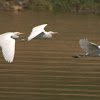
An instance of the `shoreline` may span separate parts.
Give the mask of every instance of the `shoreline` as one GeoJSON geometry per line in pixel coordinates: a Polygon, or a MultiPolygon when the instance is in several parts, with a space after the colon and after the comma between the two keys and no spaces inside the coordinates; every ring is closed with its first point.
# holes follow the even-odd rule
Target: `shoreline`
{"type": "MultiPolygon", "coordinates": [[[[47,1],[41,0],[43,1],[39,0],[32,0],[34,1],[28,0],[20,0],[22,1],[21,3],[17,2],[17,0],[5,0],[0,1],[0,12],[1,10],[4,11],[20,11],[27,10],[31,10],[36,11],[34,10],[46,11],[44,10],[49,11],[53,11],[53,12],[57,11],[62,12],[67,12],[65,13],[70,12],[74,13],[72,12],[81,13],[100,13],[100,4],[96,2],[91,3],[90,1],[91,4],[86,4],[85,6],[85,3],[83,4],[80,3],[82,0],[78,0],[76,1],[81,1],[79,2],[74,1],[73,3],[73,0],[70,0],[71,1],[66,3],[66,2],[65,2],[64,1],[67,1],[69,0],[64,0],[61,2],[59,1],[61,0],[59,0],[55,2],[54,1],[50,2],[49,0],[47,1]],[[63,4],[63,1],[64,3],[66,4],[63,4]]],[[[86,0],[88,1],[90,0],[86,0]]]]}

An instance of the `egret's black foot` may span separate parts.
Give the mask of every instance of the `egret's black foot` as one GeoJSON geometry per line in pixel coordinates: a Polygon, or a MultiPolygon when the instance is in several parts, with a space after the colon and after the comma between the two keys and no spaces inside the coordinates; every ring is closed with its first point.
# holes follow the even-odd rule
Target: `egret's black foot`
{"type": "Polygon", "coordinates": [[[85,57],[85,55],[74,55],[71,57],[78,58],[85,57]]]}
{"type": "Polygon", "coordinates": [[[76,58],[80,58],[80,56],[78,55],[73,55],[72,57],[76,58]]]}

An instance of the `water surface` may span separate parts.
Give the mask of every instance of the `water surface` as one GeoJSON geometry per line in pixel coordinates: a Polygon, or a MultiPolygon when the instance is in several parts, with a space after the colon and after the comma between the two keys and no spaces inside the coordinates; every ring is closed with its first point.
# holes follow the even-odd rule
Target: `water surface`
{"type": "Polygon", "coordinates": [[[21,42],[17,39],[16,46],[16,52],[14,62],[10,64],[5,61],[0,50],[0,100],[99,100],[100,98],[100,58],[98,57],[91,57],[76,59],[75,59],[70,56],[77,54],[84,54],[84,51],[80,49],[78,41],[82,38],[88,38],[90,42],[91,41],[97,44],[100,44],[100,16],[98,15],[86,14],[72,14],[58,13],[38,12],[25,11],[17,13],[9,12],[0,12],[0,32],[1,34],[5,32],[12,31],[19,31],[25,33],[25,35],[23,35],[19,38],[26,38],[30,33],[33,27],[40,24],[47,23],[48,25],[45,29],[59,32],[59,34],[58,35],[54,35],[53,38],[49,39],[36,40],[36,39],[32,40],[28,42],[21,42]]]}

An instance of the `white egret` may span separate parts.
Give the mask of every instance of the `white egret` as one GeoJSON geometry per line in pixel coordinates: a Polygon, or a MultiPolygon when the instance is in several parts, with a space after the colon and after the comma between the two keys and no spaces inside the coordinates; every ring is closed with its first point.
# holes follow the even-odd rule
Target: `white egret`
{"type": "Polygon", "coordinates": [[[2,52],[5,60],[10,63],[13,62],[15,51],[15,39],[19,38],[19,35],[24,33],[16,32],[6,32],[8,33],[1,34],[0,37],[0,47],[2,48],[2,52]]]}
{"type": "Polygon", "coordinates": [[[85,39],[80,39],[79,41],[80,47],[87,53],[84,55],[76,55],[71,57],[77,58],[90,56],[95,57],[99,57],[100,55],[100,46],[96,46],[98,45],[90,42],[89,42],[87,38],[85,39]]]}
{"type": "Polygon", "coordinates": [[[51,38],[53,34],[59,33],[57,32],[53,32],[51,31],[47,32],[43,29],[48,25],[46,24],[42,24],[44,25],[40,25],[33,28],[31,33],[28,37],[27,39],[22,39],[22,41],[26,41],[25,40],[29,41],[34,38],[36,39],[47,38],[51,38]]]}

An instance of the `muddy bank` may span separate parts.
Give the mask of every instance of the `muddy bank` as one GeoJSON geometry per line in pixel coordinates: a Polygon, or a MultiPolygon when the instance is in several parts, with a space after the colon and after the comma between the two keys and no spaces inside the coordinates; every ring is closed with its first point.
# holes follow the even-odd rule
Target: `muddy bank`
{"type": "Polygon", "coordinates": [[[82,13],[80,12],[89,13],[100,13],[100,1],[94,0],[62,0],[64,1],[60,0],[1,0],[0,3],[0,10],[5,10],[9,11],[12,10],[16,11],[16,10],[18,11],[30,9],[28,10],[40,10],[45,11],[43,10],[54,11],[60,11],[73,12],[77,12],[82,13]]]}

